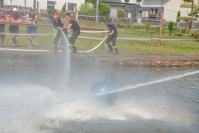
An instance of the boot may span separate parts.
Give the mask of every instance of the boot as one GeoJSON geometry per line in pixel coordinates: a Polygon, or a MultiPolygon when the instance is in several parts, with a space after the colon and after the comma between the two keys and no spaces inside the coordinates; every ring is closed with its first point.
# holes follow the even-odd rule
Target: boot
{"type": "Polygon", "coordinates": [[[118,48],[115,48],[115,53],[118,54],[119,52],[118,48]]]}
{"type": "Polygon", "coordinates": [[[77,53],[77,48],[74,46],[73,45],[72,52],[73,53],[77,53]]]}
{"type": "Polygon", "coordinates": [[[108,52],[112,52],[113,50],[112,46],[110,45],[108,45],[109,48],[108,52]]]}

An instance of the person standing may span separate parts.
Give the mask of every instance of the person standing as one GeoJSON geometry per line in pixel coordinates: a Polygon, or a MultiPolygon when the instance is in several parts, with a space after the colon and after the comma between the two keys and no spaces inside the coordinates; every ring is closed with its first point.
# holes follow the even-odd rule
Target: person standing
{"type": "Polygon", "coordinates": [[[115,25],[112,20],[113,19],[109,19],[108,26],[109,33],[108,31],[107,36],[108,36],[106,42],[107,43],[109,48],[109,52],[113,52],[111,51],[115,50],[115,53],[119,53],[118,47],[117,47],[116,43],[118,35],[117,29],[115,25]],[[112,43],[112,44],[109,43],[113,42],[112,43]]]}
{"type": "Polygon", "coordinates": [[[3,46],[4,45],[5,33],[4,35],[5,29],[5,23],[7,20],[7,18],[5,14],[4,9],[0,9],[0,46],[3,46]]]}
{"type": "Polygon", "coordinates": [[[61,19],[61,17],[59,13],[57,12],[56,11],[53,15],[53,26],[57,31],[57,33],[54,40],[54,48],[55,52],[57,52],[59,44],[59,43],[61,40],[63,44],[64,43],[63,40],[61,32],[62,29],[66,36],[67,36],[68,33],[66,28],[61,19]]]}
{"type": "Polygon", "coordinates": [[[36,34],[37,32],[37,26],[38,22],[37,15],[36,15],[34,10],[32,9],[31,8],[29,12],[28,12],[26,21],[28,25],[27,26],[26,32],[28,35],[29,33],[28,38],[30,42],[30,45],[33,47],[37,47],[38,45],[36,41],[34,40],[34,36],[30,34],[36,34]]]}
{"type": "Polygon", "coordinates": [[[74,54],[75,52],[76,54],[77,50],[75,44],[77,38],[80,34],[80,27],[78,23],[71,15],[72,14],[66,13],[65,17],[68,21],[69,19],[69,25],[67,27],[68,31],[70,29],[72,29],[73,32],[72,35],[69,40],[70,46],[72,49],[74,54]]]}
{"type": "Polygon", "coordinates": [[[17,43],[17,38],[16,40],[17,35],[15,34],[19,33],[19,26],[18,25],[23,21],[21,21],[19,13],[17,8],[13,8],[11,16],[11,26],[10,24],[9,29],[10,33],[13,33],[12,38],[12,43],[13,41],[12,46],[13,47],[15,47],[17,43]]]}

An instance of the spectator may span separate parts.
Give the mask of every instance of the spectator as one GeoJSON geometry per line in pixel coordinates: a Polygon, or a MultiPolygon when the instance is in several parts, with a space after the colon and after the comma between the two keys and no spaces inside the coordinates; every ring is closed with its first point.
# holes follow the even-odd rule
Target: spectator
{"type": "Polygon", "coordinates": [[[13,33],[12,38],[12,43],[13,41],[12,46],[13,47],[15,47],[17,43],[16,37],[18,36],[15,34],[19,33],[19,26],[18,25],[23,21],[21,21],[19,13],[17,8],[13,8],[11,16],[11,23],[12,23],[9,28],[10,33],[13,33]]]}
{"type": "Polygon", "coordinates": [[[26,32],[28,35],[29,33],[28,38],[30,42],[30,45],[33,47],[37,47],[38,45],[34,39],[34,36],[30,34],[36,34],[37,32],[37,28],[38,20],[37,22],[38,18],[37,20],[37,15],[36,15],[34,10],[30,9],[30,11],[28,12],[26,21],[28,25],[27,24],[27,28],[26,32]]]}
{"type": "Polygon", "coordinates": [[[7,18],[5,14],[4,9],[0,9],[0,45],[3,46],[5,37],[4,31],[5,33],[5,23],[7,20],[7,18]]]}

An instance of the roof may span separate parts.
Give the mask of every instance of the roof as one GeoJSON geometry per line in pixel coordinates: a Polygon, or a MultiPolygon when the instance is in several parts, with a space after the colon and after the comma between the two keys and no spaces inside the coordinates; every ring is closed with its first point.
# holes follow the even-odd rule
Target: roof
{"type": "Polygon", "coordinates": [[[122,0],[102,0],[103,3],[107,3],[113,6],[119,6],[132,5],[136,5],[138,4],[132,3],[125,3],[120,1],[122,0]]]}

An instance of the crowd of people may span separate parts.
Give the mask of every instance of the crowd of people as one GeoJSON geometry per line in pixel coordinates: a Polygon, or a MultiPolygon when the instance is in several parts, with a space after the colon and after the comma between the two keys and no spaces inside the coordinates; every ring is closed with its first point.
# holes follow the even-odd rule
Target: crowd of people
{"type": "Polygon", "coordinates": [[[15,47],[17,44],[17,35],[19,32],[19,24],[23,23],[27,25],[26,31],[28,38],[30,42],[30,46],[35,47],[38,45],[34,39],[33,33],[34,34],[38,33],[37,32],[37,17],[36,12],[32,9],[29,10],[26,15],[24,21],[21,15],[18,10],[17,8],[13,8],[11,12],[8,14],[6,14],[4,9],[0,9],[0,45],[2,46],[4,45],[5,33],[5,25],[8,24],[9,24],[9,31],[12,35],[12,47],[15,47]]]}
{"type": "MultiPolygon", "coordinates": [[[[17,8],[13,8],[10,14],[6,14],[4,10],[5,9],[0,9],[0,45],[2,46],[4,45],[5,35],[5,25],[9,23],[9,32],[11,33],[12,37],[12,45],[10,46],[15,47],[17,44],[17,36],[19,33],[19,24],[23,24],[22,23],[26,25],[26,33],[31,47],[37,47],[38,45],[34,38],[34,34],[37,34],[38,22],[38,18],[36,12],[32,9],[29,10],[26,15],[24,20],[19,12],[17,8]]],[[[73,54],[77,52],[77,47],[76,49],[75,43],[77,39],[80,34],[80,26],[74,15],[69,13],[65,13],[63,17],[59,12],[55,12],[52,16],[53,20],[53,25],[54,27],[57,31],[57,33],[54,40],[54,48],[55,52],[57,51],[61,41],[63,42],[62,34],[62,30],[64,32],[66,37],[68,36],[68,30],[72,29],[72,34],[69,39],[69,46],[72,50],[73,54]],[[63,18],[67,21],[68,23],[63,22],[63,18]]],[[[109,30],[106,34],[107,38],[106,43],[108,44],[109,52],[112,52],[114,49],[116,54],[119,52],[116,44],[117,36],[118,36],[117,29],[112,19],[111,18],[108,22],[107,26],[109,30]]]]}

